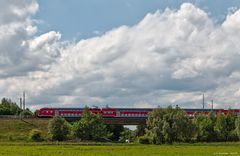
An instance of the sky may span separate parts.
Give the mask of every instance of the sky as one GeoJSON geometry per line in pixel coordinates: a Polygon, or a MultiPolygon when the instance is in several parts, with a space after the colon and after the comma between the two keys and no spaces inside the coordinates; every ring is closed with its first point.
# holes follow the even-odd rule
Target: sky
{"type": "Polygon", "coordinates": [[[214,1],[201,0],[183,1],[159,1],[123,0],[119,1],[101,0],[91,0],[87,1],[79,0],[66,1],[62,0],[1,0],[0,4],[2,8],[0,14],[0,97],[6,97],[18,102],[22,92],[26,91],[26,103],[29,108],[36,109],[43,107],[73,107],[96,106],[103,107],[107,105],[111,107],[164,107],[177,105],[183,108],[202,108],[202,94],[205,94],[206,108],[210,107],[209,103],[213,100],[215,108],[240,108],[239,96],[240,92],[240,5],[240,1],[219,1],[215,5],[214,1]]]}

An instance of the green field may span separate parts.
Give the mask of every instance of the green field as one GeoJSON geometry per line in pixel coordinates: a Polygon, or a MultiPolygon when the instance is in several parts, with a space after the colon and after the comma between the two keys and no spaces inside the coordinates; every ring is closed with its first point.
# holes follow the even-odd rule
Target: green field
{"type": "Polygon", "coordinates": [[[57,144],[23,144],[25,145],[17,144],[8,144],[0,144],[0,156],[7,156],[5,155],[12,156],[151,156],[156,155],[171,156],[175,155],[192,156],[220,155],[240,155],[240,143],[236,143],[200,144],[163,145],[121,145],[123,144],[117,145],[116,144],[110,145],[89,145],[89,146],[77,144],[68,144],[70,143],[55,145],[57,144]]]}

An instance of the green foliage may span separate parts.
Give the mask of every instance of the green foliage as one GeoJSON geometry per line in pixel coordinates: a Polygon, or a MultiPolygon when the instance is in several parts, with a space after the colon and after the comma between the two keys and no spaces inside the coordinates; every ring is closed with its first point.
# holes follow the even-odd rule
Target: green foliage
{"type": "Polygon", "coordinates": [[[159,108],[154,110],[150,114],[147,121],[147,128],[146,132],[145,137],[151,140],[152,138],[152,143],[157,144],[169,143],[170,144],[174,142],[187,142],[200,141],[204,142],[221,141],[236,141],[240,134],[240,122],[238,118],[234,115],[230,113],[226,115],[222,114],[215,114],[211,112],[207,116],[199,113],[195,114],[193,118],[188,117],[180,108],[173,109],[172,107],[168,107],[167,109],[163,109],[159,108]]]}
{"type": "Polygon", "coordinates": [[[163,109],[159,108],[154,110],[150,114],[147,121],[148,130],[147,131],[146,136],[152,137],[154,145],[155,144],[170,143],[170,144],[174,142],[190,142],[194,134],[194,132],[193,134],[195,128],[192,122],[181,109],[178,108],[174,109],[172,107],[168,107],[168,109],[163,109]]]}
{"type": "Polygon", "coordinates": [[[235,131],[236,136],[238,136],[240,142],[240,117],[238,117],[235,122],[235,128],[236,126],[235,131]]]}
{"type": "Polygon", "coordinates": [[[141,136],[138,138],[138,142],[142,144],[151,144],[152,142],[152,138],[148,136],[141,136]]]}
{"type": "Polygon", "coordinates": [[[11,101],[10,99],[4,98],[1,100],[0,109],[0,115],[19,115],[22,110],[20,109],[16,103],[11,101]]]}
{"type": "Polygon", "coordinates": [[[32,129],[29,134],[29,140],[37,142],[43,141],[42,133],[43,132],[37,129],[32,129]]]}
{"type": "Polygon", "coordinates": [[[112,135],[109,139],[113,141],[118,141],[120,138],[121,134],[124,130],[124,126],[122,125],[107,125],[107,129],[111,134],[112,132],[112,135]]]}
{"type": "Polygon", "coordinates": [[[27,108],[27,109],[22,111],[20,114],[22,117],[33,117],[34,116],[32,112],[27,108]]]}
{"type": "Polygon", "coordinates": [[[145,125],[137,125],[136,132],[136,136],[139,137],[145,135],[147,126],[145,125]]]}
{"type": "Polygon", "coordinates": [[[196,128],[195,134],[196,134],[194,139],[197,141],[203,141],[205,142],[216,141],[217,137],[217,136],[216,132],[214,128],[216,122],[216,118],[214,114],[210,113],[209,112],[208,116],[200,114],[195,114],[193,121],[194,124],[196,128]]]}
{"type": "Polygon", "coordinates": [[[121,135],[119,141],[122,142],[126,142],[128,140],[130,142],[134,142],[135,140],[135,135],[134,131],[130,130],[130,129],[125,127],[124,129],[125,130],[121,132],[121,135]]]}
{"type": "Polygon", "coordinates": [[[226,116],[222,114],[218,114],[217,117],[216,123],[215,127],[214,127],[218,137],[217,137],[219,141],[223,141],[227,140],[227,136],[229,132],[228,131],[227,127],[228,125],[227,126],[226,116]]]}
{"type": "Polygon", "coordinates": [[[74,123],[73,126],[73,135],[79,139],[84,140],[89,140],[102,141],[106,140],[111,137],[112,133],[108,132],[106,126],[103,121],[101,116],[96,114],[91,113],[90,111],[86,109],[83,113],[80,120],[79,121],[74,123]]]}
{"type": "Polygon", "coordinates": [[[68,122],[63,118],[59,116],[55,116],[49,123],[48,130],[49,135],[51,140],[58,141],[62,141],[67,139],[67,137],[70,133],[70,126],[68,122]]]}
{"type": "Polygon", "coordinates": [[[39,111],[38,109],[36,110],[35,110],[33,114],[35,118],[36,116],[37,118],[37,115],[39,111]]]}

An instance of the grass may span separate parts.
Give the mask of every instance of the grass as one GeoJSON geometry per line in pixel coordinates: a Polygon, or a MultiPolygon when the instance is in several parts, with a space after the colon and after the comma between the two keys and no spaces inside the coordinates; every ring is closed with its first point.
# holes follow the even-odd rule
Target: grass
{"type": "Polygon", "coordinates": [[[48,135],[47,134],[47,129],[48,121],[50,120],[44,119],[24,119],[24,121],[23,121],[19,119],[0,119],[0,142],[13,141],[26,141],[28,140],[28,136],[30,131],[35,128],[40,130],[42,131],[44,136],[48,135]]]}
{"type": "Polygon", "coordinates": [[[108,156],[148,156],[161,155],[168,156],[179,155],[194,156],[217,155],[240,155],[240,142],[234,143],[208,143],[186,144],[162,145],[150,145],[130,144],[108,143],[84,142],[46,142],[36,143],[27,141],[29,133],[33,128],[36,128],[42,130],[45,137],[47,134],[47,127],[49,120],[47,119],[30,119],[23,121],[16,119],[0,119],[0,156],[66,156],[108,156]]]}
{"type": "Polygon", "coordinates": [[[152,156],[156,155],[157,156],[161,155],[166,156],[172,156],[176,155],[183,156],[195,156],[218,155],[240,155],[240,143],[232,143],[198,144],[187,144],[165,145],[152,145],[126,144],[98,145],[92,145],[88,146],[80,144],[74,143],[72,144],[66,143],[57,144],[59,143],[51,143],[39,144],[35,143],[15,144],[1,144],[0,149],[0,156],[8,155],[9,156],[59,156],[119,156],[152,156]]]}

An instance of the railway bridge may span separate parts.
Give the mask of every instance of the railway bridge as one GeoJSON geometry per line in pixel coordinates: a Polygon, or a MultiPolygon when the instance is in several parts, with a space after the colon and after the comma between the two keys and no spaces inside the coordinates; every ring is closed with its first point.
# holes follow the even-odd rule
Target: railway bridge
{"type": "Polygon", "coordinates": [[[103,119],[105,123],[105,124],[114,125],[145,125],[146,123],[147,118],[103,118],[103,119]]]}
{"type": "MultiPolygon", "coordinates": [[[[103,122],[104,120],[105,124],[110,125],[145,125],[146,123],[147,118],[145,117],[140,118],[134,117],[136,118],[132,117],[117,117],[119,118],[113,117],[108,117],[106,118],[107,117],[103,118],[103,122]]],[[[81,119],[79,118],[66,118],[66,120],[71,121],[75,121],[81,119]]]]}

